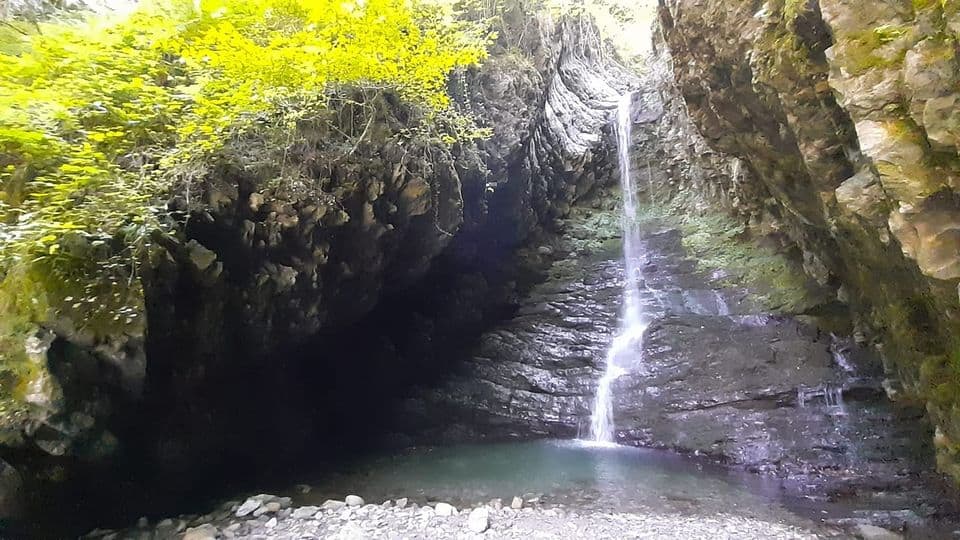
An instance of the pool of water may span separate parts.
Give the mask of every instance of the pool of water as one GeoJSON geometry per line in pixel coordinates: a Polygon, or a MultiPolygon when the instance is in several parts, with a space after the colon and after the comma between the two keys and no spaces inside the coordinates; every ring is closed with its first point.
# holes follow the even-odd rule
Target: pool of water
{"type": "Polygon", "coordinates": [[[792,507],[799,509],[804,501],[788,497],[777,480],[737,471],[667,452],[612,445],[598,445],[577,441],[540,441],[411,449],[397,454],[358,460],[338,474],[317,479],[311,486],[311,492],[297,495],[299,504],[319,504],[328,498],[340,498],[349,493],[359,494],[372,503],[405,497],[420,504],[440,500],[464,507],[500,497],[507,505],[515,495],[529,500],[536,497],[542,506],[562,506],[571,511],[635,511],[705,515],[724,513],[813,527],[815,517],[808,512],[791,511],[792,507]]]}

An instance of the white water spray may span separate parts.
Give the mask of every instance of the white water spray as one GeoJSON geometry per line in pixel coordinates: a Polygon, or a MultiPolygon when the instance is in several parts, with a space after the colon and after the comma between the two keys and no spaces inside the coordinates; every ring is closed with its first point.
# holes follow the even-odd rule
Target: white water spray
{"type": "Polygon", "coordinates": [[[643,308],[640,293],[642,274],[643,253],[639,235],[639,226],[637,215],[636,186],[631,174],[630,151],[632,116],[631,111],[632,95],[627,93],[618,104],[616,129],[623,204],[622,215],[625,280],[623,294],[623,310],[620,329],[607,354],[605,371],[599,381],[591,419],[591,440],[597,443],[615,443],[615,428],[613,422],[613,403],[612,386],[614,381],[626,372],[623,366],[623,360],[633,354],[641,354],[643,338],[649,322],[643,308]]]}

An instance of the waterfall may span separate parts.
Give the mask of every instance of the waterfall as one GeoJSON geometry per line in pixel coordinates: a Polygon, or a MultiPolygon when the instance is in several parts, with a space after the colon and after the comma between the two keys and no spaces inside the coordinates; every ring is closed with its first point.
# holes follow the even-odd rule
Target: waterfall
{"type": "Polygon", "coordinates": [[[716,301],[717,314],[721,316],[727,316],[731,315],[729,306],[724,298],[722,294],[719,290],[713,290],[716,301]]]}
{"type": "Polygon", "coordinates": [[[617,127],[616,131],[623,204],[622,203],[623,251],[625,274],[623,297],[623,308],[619,331],[607,353],[604,372],[599,381],[591,418],[591,439],[598,443],[615,443],[612,385],[614,381],[625,373],[622,360],[641,353],[643,337],[649,322],[643,310],[641,294],[642,270],[644,255],[640,240],[637,212],[636,185],[631,175],[630,150],[632,119],[632,94],[627,94],[619,102],[617,112],[617,127]]]}

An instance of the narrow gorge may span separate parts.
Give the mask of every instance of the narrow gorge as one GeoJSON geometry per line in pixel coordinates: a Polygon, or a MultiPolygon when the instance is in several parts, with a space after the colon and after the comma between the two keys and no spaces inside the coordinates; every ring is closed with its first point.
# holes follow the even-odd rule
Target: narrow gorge
{"type": "Polygon", "coordinates": [[[0,538],[184,539],[259,538],[960,538],[960,99],[960,4],[947,0],[596,0],[577,6],[564,1],[234,0],[67,1],[16,0],[0,6],[0,504],[0,538]]]}

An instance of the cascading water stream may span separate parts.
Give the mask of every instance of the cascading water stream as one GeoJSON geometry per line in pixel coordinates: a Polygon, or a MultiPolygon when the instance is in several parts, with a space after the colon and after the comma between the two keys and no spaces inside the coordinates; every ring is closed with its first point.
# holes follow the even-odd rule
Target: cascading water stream
{"type": "Polygon", "coordinates": [[[626,94],[619,102],[617,112],[617,138],[622,195],[623,252],[625,268],[625,278],[623,294],[623,310],[619,332],[607,353],[604,373],[599,381],[591,418],[591,440],[597,443],[615,443],[615,433],[613,421],[613,403],[612,386],[614,381],[626,372],[623,366],[623,360],[633,354],[641,354],[643,337],[649,322],[643,310],[641,294],[643,252],[639,234],[639,226],[637,215],[636,186],[631,173],[630,150],[632,115],[632,94],[626,94]]]}

